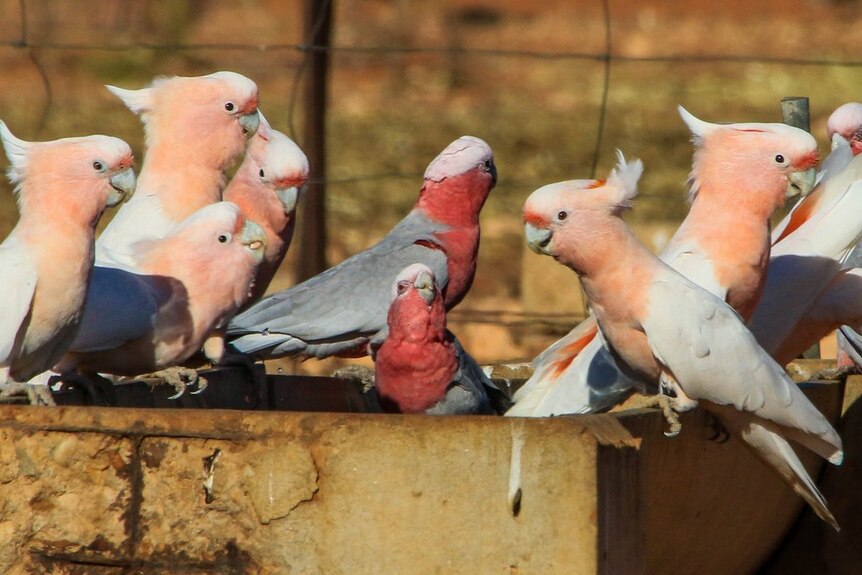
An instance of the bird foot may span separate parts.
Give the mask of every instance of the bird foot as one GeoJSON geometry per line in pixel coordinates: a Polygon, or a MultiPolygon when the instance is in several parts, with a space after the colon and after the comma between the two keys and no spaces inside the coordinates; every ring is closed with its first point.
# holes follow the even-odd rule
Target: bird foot
{"type": "Polygon", "coordinates": [[[668,437],[675,437],[681,432],[682,426],[679,420],[679,414],[673,409],[672,399],[664,395],[660,394],[653,397],[651,401],[646,405],[649,407],[657,407],[661,409],[666,421],[668,425],[668,430],[663,433],[668,437]]]}
{"type": "Polygon", "coordinates": [[[46,385],[36,385],[23,382],[8,381],[4,383],[0,383],[0,403],[22,403],[25,396],[30,405],[57,406],[50,391],[46,385]]]}
{"type": "Polygon", "coordinates": [[[375,382],[374,369],[362,365],[354,364],[350,364],[333,371],[330,377],[341,379],[346,379],[354,382],[361,387],[363,394],[367,393],[373,390],[375,386],[375,382]]]}
{"type": "Polygon", "coordinates": [[[713,433],[705,438],[709,441],[713,441],[720,444],[726,443],[730,438],[730,434],[726,428],[716,416],[711,413],[707,412],[707,424],[713,433]]]}
{"type": "Polygon", "coordinates": [[[197,389],[188,393],[195,395],[203,392],[207,386],[207,380],[199,375],[195,369],[178,366],[175,366],[155,372],[135,377],[136,380],[148,380],[152,388],[161,383],[170,385],[178,392],[172,395],[167,398],[171,400],[177,399],[185,393],[189,386],[197,384],[197,389]]]}

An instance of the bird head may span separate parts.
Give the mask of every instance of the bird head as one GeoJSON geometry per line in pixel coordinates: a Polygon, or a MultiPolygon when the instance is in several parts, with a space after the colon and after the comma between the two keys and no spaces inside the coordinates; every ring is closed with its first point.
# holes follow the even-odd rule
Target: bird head
{"type": "Polygon", "coordinates": [[[309,176],[309,164],[306,156],[296,143],[283,133],[272,128],[261,113],[261,123],[258,132],[250,143],[247,156],[254,164],[254,176],[266,189],[271,189],[281,204],[285,214],[289,215],[295,210],[300,193],[304,188],[309,176]]]}
{"type": "Polygon", "coordinates": [[[416,263],[409,266],[399,273],[393,285],[392,292],[392,300],[420,297],[429,307],[440,293],[432,270],[425,265],[420,263],[416,263]]]}
{"type": "MultiPolygon", "coordinates": [[[[547,185],[536,190],[526,200],[523,210],[526,240],[531,250],[539,254],[552,256],[558,259],[564,255],[557,239],[562,236],[583,234],[583,224],[597,217],[616,215],[630,206],[631,200],[637,195],[637,183],[643,171],[643,165],[640,160],[626,161],[622,153],[617,151],[618,163],[606,180],[570,180],[547,185]]],[[[591,241],[600,241],[599,237],[591,241]]]]}
{"type": "Polygon", "coordinates": [[[827,129],[829,137],[832,143],[832,149],[836,149],[837,145],[841,145],[841,139],[850,146],[854,156],[858,155],[862,150],[862,103],[851,102],[839,106],[830,116],[827,122],[827,129]]]}

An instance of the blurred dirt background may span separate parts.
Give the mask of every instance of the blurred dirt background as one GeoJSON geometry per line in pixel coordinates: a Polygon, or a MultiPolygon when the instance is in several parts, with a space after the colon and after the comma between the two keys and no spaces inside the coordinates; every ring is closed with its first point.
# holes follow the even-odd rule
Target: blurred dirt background
{"type": "MultiPolygon", "coordinates": [[[[778,102],[782,96],[805,95],[811,97],[812,129],[826,154],[825,118],[837,105],[857,99],[862,79],[860,2],[856,0],[673,1],[571,0],[449,0],[429,3],[400,0],[334,0],[331,89],[328,104],[328,258],[331,265],[375,242],[409,210],[417,195],[425,166],[448,142],[465,133],[480,136],[495,149],[500,179],[483,212],[480,263],[472,292],[451,316],[450,325],[480,361],[532,357],[585,313],[574,274],[551,261],[525,252],[519,209],[532,189],[557,180],[590,177],[595,161],[599,178],[611,167],[615,147],[646,162],[641,194],[628,218],[651,245],[661,247],[686,212],[685,194],[691,154],[688,134],[675,109],[679,103],[708,121],[780,121],[778,102]]],[[[83,4],[74,0],[0,0],[0,116],[20,138],[38,140],[101,132],[125,138],[142,158],[142,131],[138,120],[102,87],[107,83],[137,89],[158,75],[199,75],[226,68],[250,76],[261,87],[262,107],[273,126],[301,140],[304,112],[299,96],[305,72],[302,23],[306,2],[277,0],[210,1],[114,0],[83,4]]],[[[18,218],[10,186],[0,181],[0,237],[5,237],[18,218]]],[[[292,249],[272,290],[293,285],[293,261],[303,255],[292,249]]],[[[313,372],[329,370],[334,362],[279,363],[276,367],[313,372]]]]}

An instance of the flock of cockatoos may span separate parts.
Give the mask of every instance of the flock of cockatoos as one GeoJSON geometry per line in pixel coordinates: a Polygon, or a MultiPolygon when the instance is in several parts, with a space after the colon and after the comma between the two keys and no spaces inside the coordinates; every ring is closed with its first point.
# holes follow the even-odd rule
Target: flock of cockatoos
{"type": "Polygon", "coordinates": [[[304,153],[288,137],[269,126],[259,110],[256,83],[234,72],[219,72],[205,76],[161,78],[141,90],[109,88],[143,122],[147,148],[136,182],[130,146],[116,138],[99,135],[33,143],[19,139],[0,121],[0,133],[20,211],[18,224],[0,246],[0,267],[7,270],[0,300],[0,380],[6,394],[25,389],[33,399],[50,400],[48,382],[160,372],[180,386],[175,368],[236,358],[374,356],[376,393],[383,411],[450,414],[491,413],[530,417],[596,412],[620,403],[633,391],[658,395],[673,434],[680,430],[676,414],[701,405],[731,434],[741,440],[834,527],[839,527],[788,439],[839,465],[843,459],[842,441],[832,426],[788,377],[782,366],[825,334],[841,326],[848,359],[859,360],[855,326],[862,324],[862,269],[853,250],[862,232],[858,206],[862,176],[862,103],[838,107],[827,123],[833,150],[818,171],[817,142],[808,132],[778,123],[710,124],[679,108],[694,141],[689,214],[663,252],[656,257],[637,240],[620,217],[636,195],[643,164],[622,155],[606,180],[573,180],[543,186],[527,198],[523,213],[528,246],[577,272],[590,302],[591,316],[534,359],[534,374],[509,403],[446,327],[446,313],[462,300],[473,282],[479,245],[479,213],[498,177],[491,148],[481,139],[464,135],[448,145],[428,166],[415,207],[377,244],[297,286],[263,297],[290,244],[297,201],[310,169],[304,153]],[[803,195],[788,216],[771,232],[769,218],[793,192],[803,195]],[[105,208],[119,206],[119,211],[97,239],[94,231],[105,208]],[[242,157],[241,164],[226,186],[226,171],[242,157]]]}

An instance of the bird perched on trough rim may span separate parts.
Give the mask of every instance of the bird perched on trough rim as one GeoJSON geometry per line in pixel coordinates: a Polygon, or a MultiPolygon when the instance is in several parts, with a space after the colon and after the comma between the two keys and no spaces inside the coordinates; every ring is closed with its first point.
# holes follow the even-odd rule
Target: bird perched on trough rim
{"type": "Polygon", "coordinates": [[[599,326],[599,332],[616,361],[645,392],[656,391],[668,398],[673,411],[687,411],[700,404],[809,503],[818,515],[838,530],[838,523],[787,440],[792,439],[835,464],[843,462],[842,441],[829,422],[760,346],[728,303],[689,280],[651,253],[633,234],[620,217],[635,196],[643,166],[639,159],[628,163],[618,151],[618,164],[605,181],[577,180],[546,185],[532,193],[524,204],[525,235],[532,251],[550,256],[578,273],[599,326]],[[604,242],[593,241],[600,233],[604,242]]]}
{"type": "Polygon", "coordinates": [[[184,219],[203,206],[220,201],[225,182],[225,171],[244,153],[247,141],[257,131],[259,120],[257,109],[259,99],[257,85],[251,80],[235,72],[222,71],[199,77],[172,77],[158,78],[145,88],[133,90],[107,86],[133,113],[140,116],[144,126],[146,149],[139,177],[138,194],[120,210],[98,238],[97,255],[100,264],[129,264],[134,244],[141,240],[162,238],[184,219]]]}
{"type": "Polygon", "coordinates": [[[230,343],[240,352],[263,358],[272,358],[290,355],[303,357],[366,356],[368,341],[386,325],[391,287],[398,273],[412,263],[423,263],[431,269],[442,293],[445,307],[449,311],[463,299],[473,282],[479,243],[479,213],[496,181],[496,169],[491,149],[483,140],[470,136],[463,136],[449,144],[427,167],[418,200],[411,212],[378,243],[301,284],[268,296],[232,319],[227,330],[230,343]]]}
{"type": "Polygon", "coordinates": [[[447,415],[481,413],[494,413],[481,379],[477,379],[461,361],[466,355],[458,346],[446,326],[446,312],[442,296],[431,269],[423,264],[412,264],[399,273],[392,287],[391,303],[387,315],[387,329],[378,336],[382,341],[372,343],[375,366],[375,386],[380,404],[385,411],[447,415]]]}
{"type": "MultiPolygon", "coordinates": [[[[134,253],[134,270],[110,267],[95,267],[88,301],[79,334],[69,350],[55,368],[67,380],[75,373],[103,373],[132,376],[164,369],[179,364],[202,348],[210,356],[207,338],[217,328],[221,327],[248,298],[256,270],[264,256],[266,236],[260,226],[244,217],[238,206],[229,202],[219,202],[199,209],[161,240],[139,242],[134,253]]],[[[167,379],[182,391],[182,381],[167,379]]],[[[216,346],[216,355],[223,351],[216,346]]]]}
{"type": "MultiPolygon", "coordinates": [[[[691,132],[695,148],[690,183],[691,208],[686,218],[659,257],[669,265],[705,289],[728,302],[745,319],[749,318],[762,292],[770,246],[769,218],[789,195],[808,192],[814,183],[818,143],[805,131],[782,124],[758,123],[713,124],[698,119],[679,106],[679,112],[691,132]]],[[[515,395],[515,405],[506,415],[535,417],[573,413],[587,413],[607,409],[625,399],[636,384],[616,366],[613,358],[596,337],[595,318],[590,317],[534,359],[532,377],[515,395]]]]}
{"type": "Polygon", "coordinates": [[[133,161],[132,151],[127,143],[117,138],[101,135],[67,138],[46,142],[28,142],[15,137],[4,122],[0,121],[0,138],[10,163],[8,175],[15,188],[20,214],[19,222],[0,246],[0,267],[6,271],[0,294],[0,373],[6,371],[13,381],[22,382],[51,367],[71,343],[78,329],[94,259],[95,228],[105,208],[118,205],[134,192],[136,180],[132,167],[133,161]]]}
{"type": "Polygon", "coordinates": [[[295,222],[295,211],[300,194],[309,176],[309,166],[307,158],[300,148],[287,136],[281,132],[273,129],[260,112],[260,125],[256,134],[250,141],[244,160],[229,183],[223,195],[224,199],[238,205],[246,217],[261,225],[266,234],[266,251],[256,276],[251,296],[247,305],[256,301],[264,294],[281,263],[291,243],[295,222]]]}

